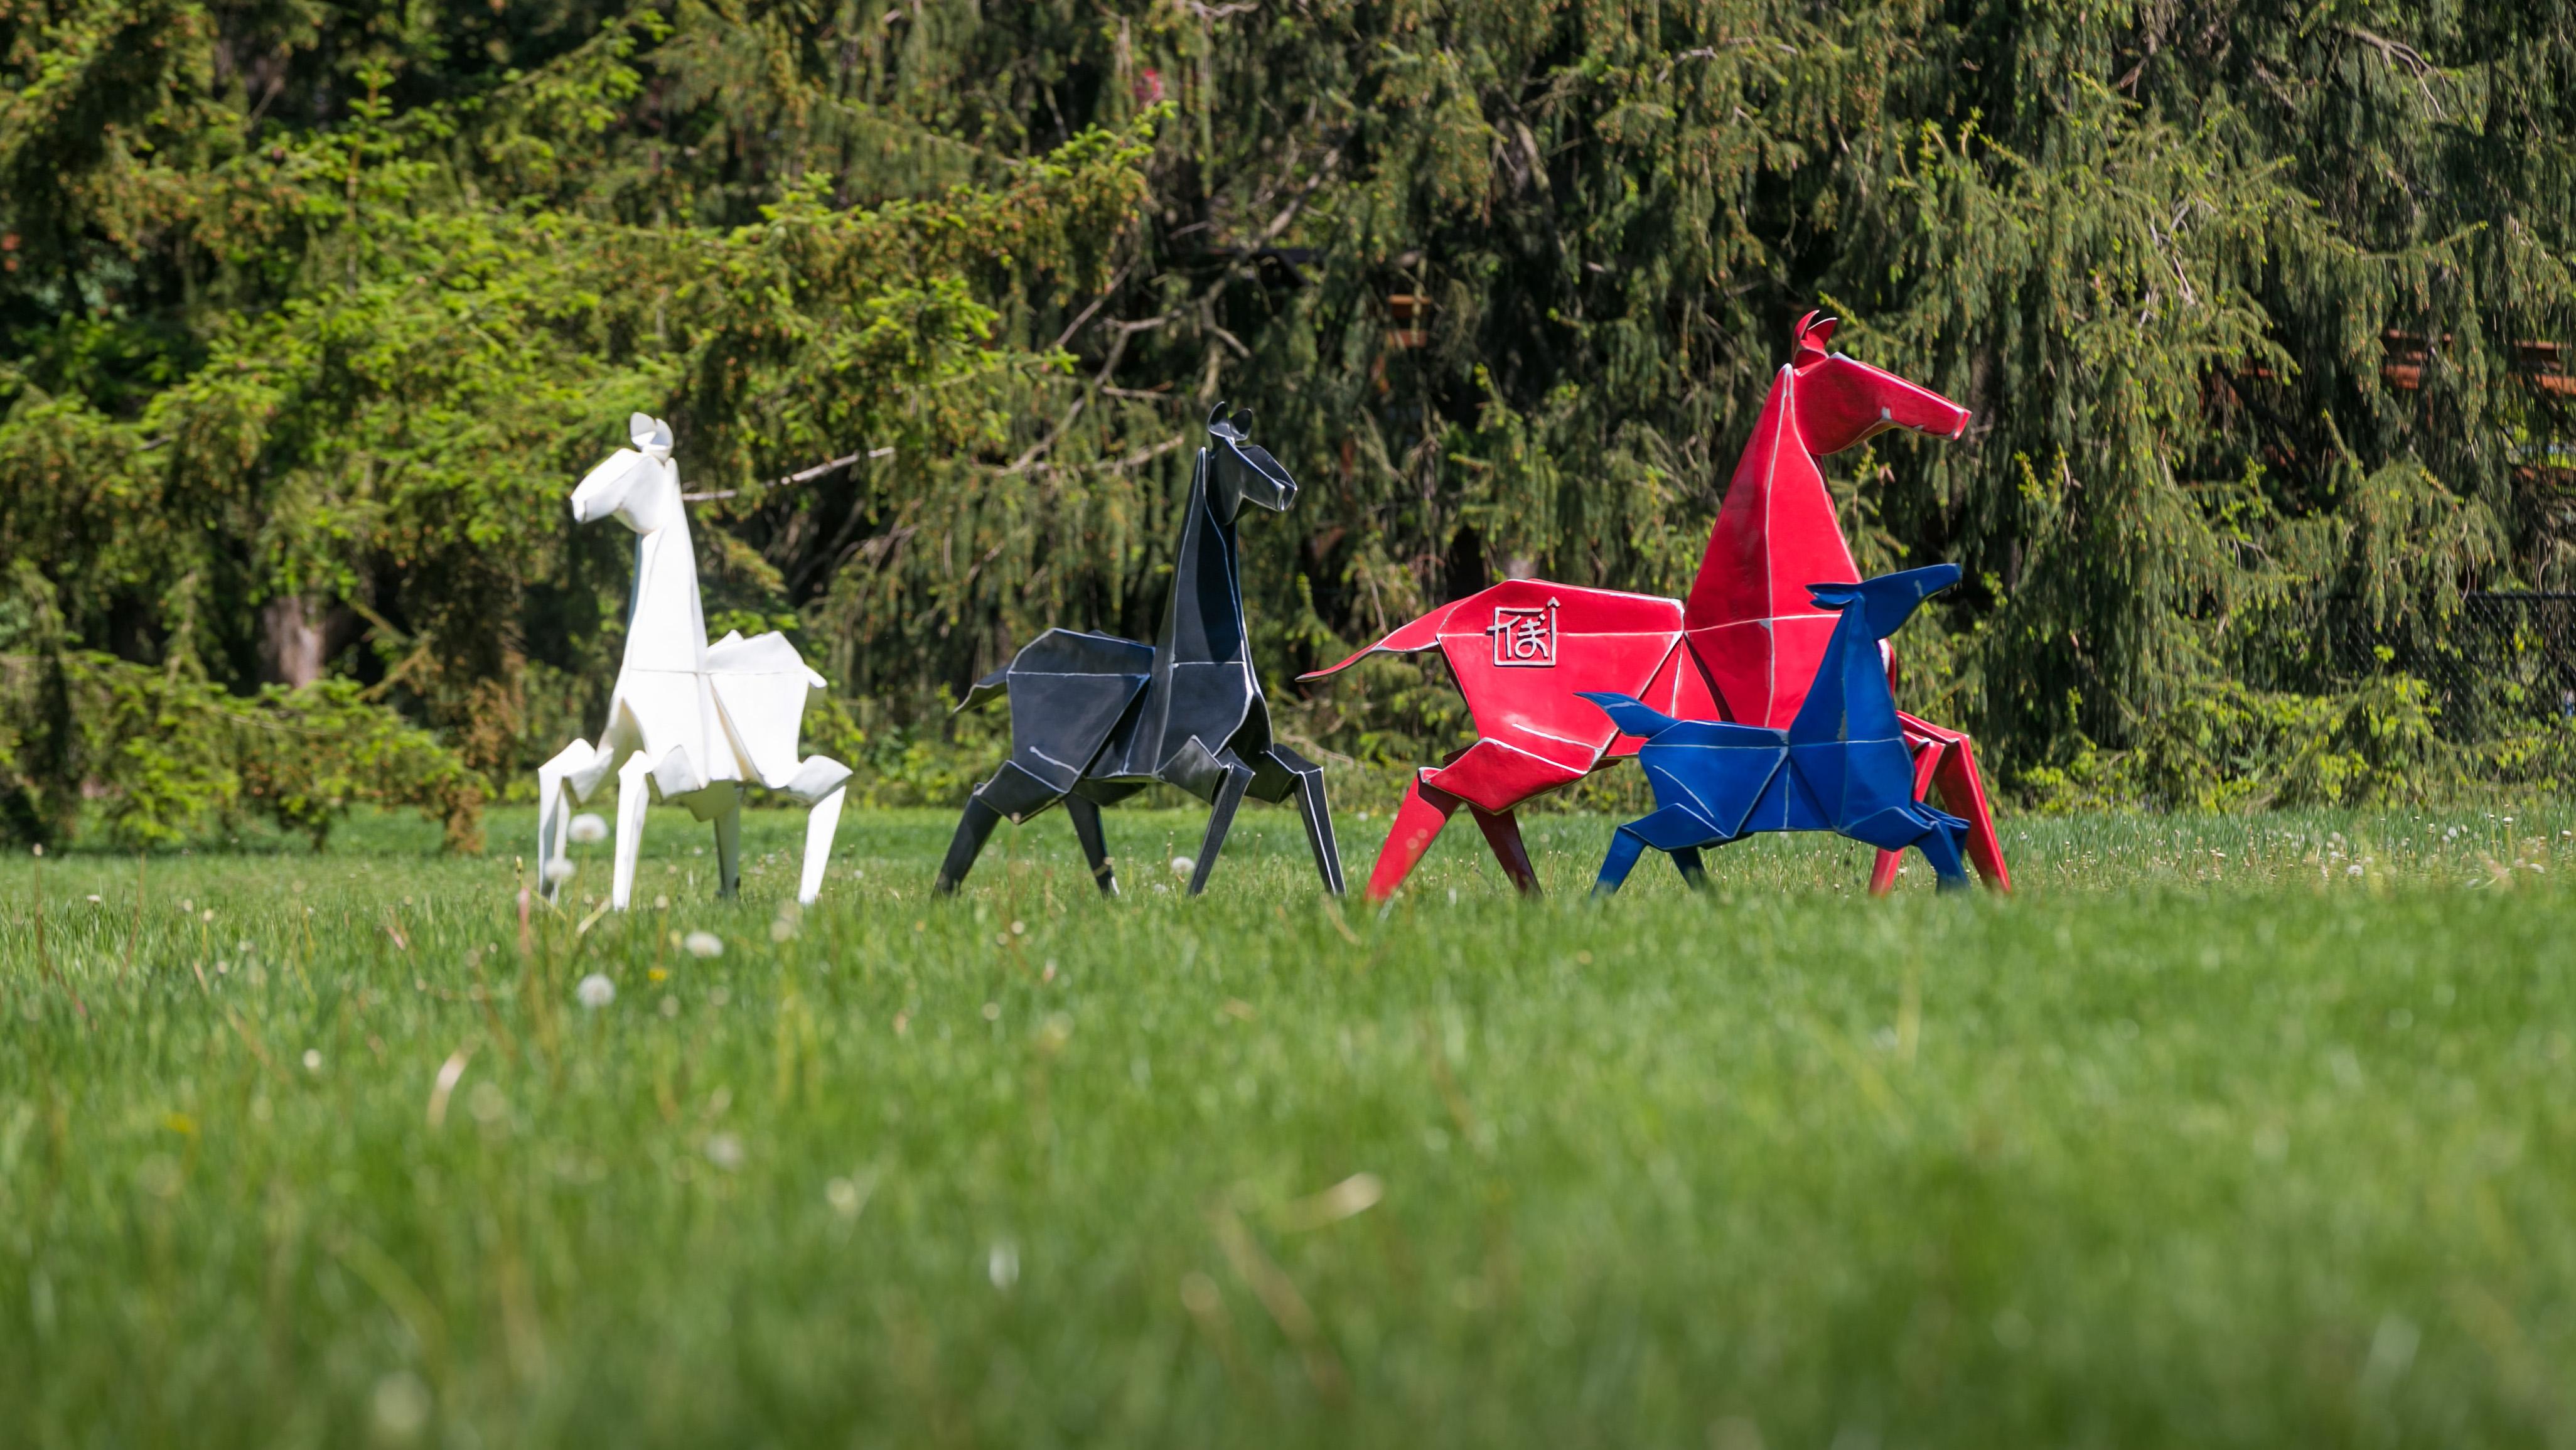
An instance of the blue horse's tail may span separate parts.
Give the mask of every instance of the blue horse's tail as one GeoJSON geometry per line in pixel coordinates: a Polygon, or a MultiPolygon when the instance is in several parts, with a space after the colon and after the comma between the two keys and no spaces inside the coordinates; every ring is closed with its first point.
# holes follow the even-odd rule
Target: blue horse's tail
{"type": "Polygon", "coordinates": [[[1619,730],[1626,734],[1651,738],[1678,723],[1674,718],[1655,710],[1630,696],[1605,692],[1577,692],[1580,696],[1601,708],[1619,730]]]}
{"type": "Polygon", "coordinates": [[[1945,563],[1880,576],[1854,583],[1811,584],[1807,587],[1814,604],[1821,609],[1842,610],[1859,603],[1873,638],[1886,639],[1905,623],[1923,599],[1958,582],[1962,575],[1958,565],[1945,563]]]}

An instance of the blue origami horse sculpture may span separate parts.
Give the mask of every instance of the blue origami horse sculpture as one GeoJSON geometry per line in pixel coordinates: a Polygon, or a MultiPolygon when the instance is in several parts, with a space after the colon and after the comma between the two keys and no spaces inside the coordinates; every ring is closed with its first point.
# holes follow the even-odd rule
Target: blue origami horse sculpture
{"type": "Polygon", "coordinates": [[[1815,606],[1841,612],[1811,688],[1787,731],[1722,721],[1673,719],[1626,695],[1584,692],[1622,732],[1646,739],[1639,756],[1659,809],[1620,827],[1595,885],[1596,895],[1616,892],[1648,846],[1667,852],[1693,886],[1705,880],[1699,850],[1757,832],[1829,830],[1887,851],[1920,847],[1945,890],[1967,886],[1961,853],[1969,823],[1913,799],[1914,763],[1905,745],[1878,643],[1903,625],[1924,598],[1959,581],[1959,567],[1945,563],[1854,583],[1808,585],[1815,606]]]}

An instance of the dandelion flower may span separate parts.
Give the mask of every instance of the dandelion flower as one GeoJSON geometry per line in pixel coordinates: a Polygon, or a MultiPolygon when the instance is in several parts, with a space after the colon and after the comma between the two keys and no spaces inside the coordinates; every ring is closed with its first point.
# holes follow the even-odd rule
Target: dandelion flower
{"type": "Polygon", "coordinates": [[[1177,856],[1171,859],[1170,866],[1174,875],[1187,877],[1194,869],[1195,863],[1192,858],[1185,856],[1177,856]]]}
{"type": "Polygon", "coordinates": [[[682,945],[694,957],[708,959],[720,956],[724,950],[724,944],[716,934],[703,930],[689,932],[682,945]]]}
{"type": "Polygon", "coordinates": [[[593,973],[584,977],[576,987],[577,1000],[584,1008],[594,1010],[608,1006],[614,1001],[616,993],[615,985],[606,975],[593,973]]]}
{"type": "Polygon", "coordinates": [[[590,844],[606,840],[609,826],[603,817],[595,813],[584,812],[573,816],[569,823],[568,833],[571,840],[578,843],[590,844]]]}

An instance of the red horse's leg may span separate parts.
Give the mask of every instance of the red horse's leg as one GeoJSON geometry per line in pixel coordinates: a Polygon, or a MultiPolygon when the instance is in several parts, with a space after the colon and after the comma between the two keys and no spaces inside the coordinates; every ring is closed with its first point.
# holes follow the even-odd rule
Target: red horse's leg
{"type": "Polygon", "coordinates": [[[1517,891],[1528,897],[1540,896],[1540,886],[1519,831],[1516,816],[1512,811],[1491,812],[1471,805],[1470,809],[1502,869],[1517,891]]]}
{"type": "Polygon", "coordinates": [[[1397,811],[1366,888],[1366,899],[1380,902],[1391,896],[1400,886],[1462,803],[1461,798],[1426,783],[1418,773],[1397,811]]]}
{"type": "MultiPolygon", "coordinates": [[[[1924,739],[1915,753],[1914,800],[1924,800],[1933,785],[1936,769],[1945,751],[1943,743],[1936,738],[1924,739]]],[[[1869,885],[1870,895],[1883,897],[1892,889],[1902,862],[1902,852],[1882,850],[1877,855],[1869,885]]]]}
{"type": "Polygon", "coordinates": [[[1478,741],[1446,766],[1427,774],[1427,783],[1469,804],[1501,868],[1517,890],[1526,895],[1537,894],[1538,884],[1512,810],[1524,800],[1580,779],[1596,763],[1594,747],[1535,736],[1537,743],[1560,747],[1575,760],[1559,760],[1492,738],[1478,741]]]}
{"type": "Polygon", "coordinates": [[[2009,894],[2012,887],[1969,738],[1962,735],[1944,743],[1936,776],[1945,807],[1970,822],[1966,852],[1989,888],[2009,894]]]}
{"type": "Polygon", "coordinates": [[[1580,779],[1591,767],[1592,748],[1567,741],[1567,754],[1583,753],[1576,763],[1561,762],[1495,739],[1478,740],[1448,764],[1421,772],[1402,803],[1366,889],[1370,900],[1385,900],[1401,885],[1460,804],[1471,806],[1506,875],[1524,892],[1535,890],[1536,880],[1511,812],[1522,800],[1580,779]]]}

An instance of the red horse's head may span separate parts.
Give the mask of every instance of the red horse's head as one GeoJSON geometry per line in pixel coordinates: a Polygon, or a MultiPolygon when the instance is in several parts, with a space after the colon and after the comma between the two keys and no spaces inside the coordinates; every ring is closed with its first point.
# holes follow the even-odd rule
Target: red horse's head
{"type": "Polygon", "coordinates": [[[1954,439],[1962,434],[1971,416],[1968,410],[1930,390],[1825,348],[1837,321],[1811,312],[1797,324],[1792,369],[1797,377],[1793,391],[1797,431],[1813,456],[1835,454],[1887,429],[1900,427],[1954,439]]]}

